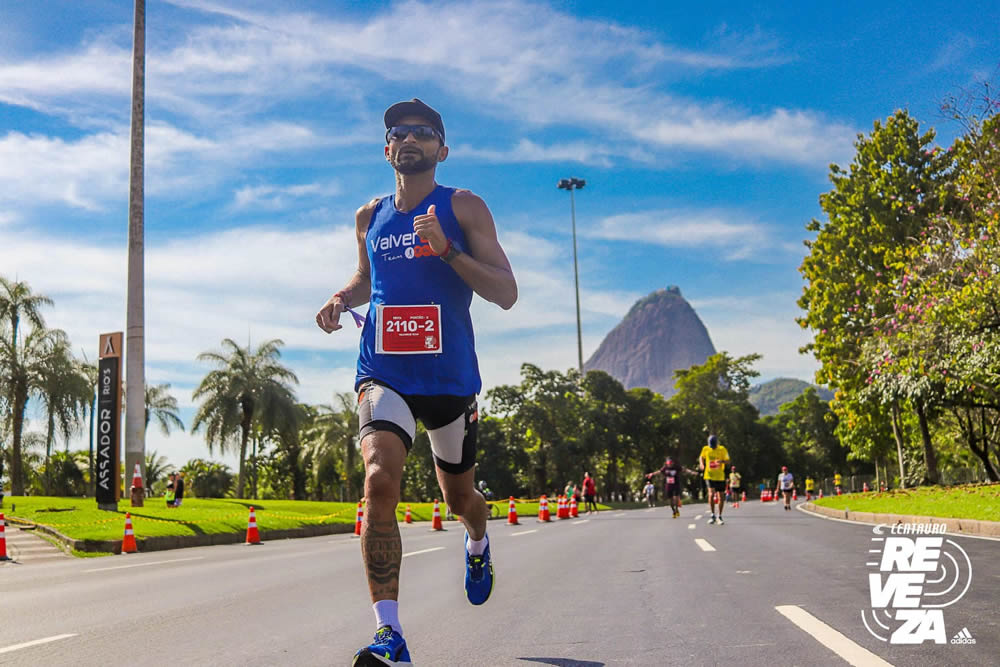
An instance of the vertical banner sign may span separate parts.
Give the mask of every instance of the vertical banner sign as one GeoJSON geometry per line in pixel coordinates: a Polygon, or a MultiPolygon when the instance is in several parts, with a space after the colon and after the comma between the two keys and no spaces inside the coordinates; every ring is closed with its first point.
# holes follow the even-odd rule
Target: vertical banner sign
{"type": "Polygon", "coordinates": [[[95,476],[96,498],[99,506],[113,506],[116,510],[120,495],[120,439],[121,391],[122,387],[121,370],[122,332],[100,334],[97,423],[97,450],[95,462],[95,476]]]}

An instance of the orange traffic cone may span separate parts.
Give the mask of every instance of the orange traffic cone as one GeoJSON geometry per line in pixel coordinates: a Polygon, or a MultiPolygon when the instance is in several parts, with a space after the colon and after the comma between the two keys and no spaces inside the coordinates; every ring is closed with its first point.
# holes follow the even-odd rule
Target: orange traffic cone
{"type": "Polygon", "coordinates": [[[249,545],[256,545],[262,543],[260,538],[255,514],[255,510],[252,505],[249,509],[249,517],[245,543],[249,545]]]}
{"type": "Polygon", "coordinates": [[[508,520],[507,525],[520,525],[518,519],[515,501],[513,496],[509,496],[509,503],[508,520]]]}
{"type": "Polygon", "coordinates": [[[867,482],[864,482],[863,485],[863,492],[869,492],[869,488],[867,482]]]}
{"type": "Polygon", "coordinates": [[[549,511],[547,497],[543,494],[540,499],[538,521],[543,522],[550,522],[550,513],[549,511]]]}
{"type": "Polygon", "coordinates": [[[410,524],[413,522],[412,517],[410,505],[408,504],[406,508],[404,519],[404,523],[410,524]]]}
{"type": "Polygon", "coordinates": [[[12,560],[7,556],[5,533],[5,523],[4,514],[0,512],[0,561],[5,561],[12,560]]]}
{"type": "Polygon", "coordinates": [[[795,489],[793,489],[793,500],[797,500],[797,488],[795,489]]]}
{"type": "Polygon", "coordinates": [[[569,508],[570,516],[572,518],[578,518],[578,506],[575,495],[570,498],[569,508]]]}
{"type": "Polygon", "coordinates": [[[557,519],[563,519],[567,518],[566,513],[566,508],[564,496],[561,495],[557,497],[557,519]]]}
{"type": "Polygon", "coordinates": [[[819,491],[818,498],[822,499],[823,497],[823,491],[821,488],[819,491]]]}
{"type": "Polygon", "coordinates": [[[432,531],[440,531],[444,530],[442,522],[439,504],[439,501],[435,498],[432,519],[432,531]]]}
{"type": "Polygon", "coordinates": [[[122,554],[131,553],[135,553],[138,551],[136,541],[134,535],[133,527],[130,513],[126,513],[124,534],[121,551],[122,554]]]}
{"type": "Polygon", "coordinates": [[[359,501],[357,507],[356,522],[354,531],[354,535],[360,537],[361,533],[361,526],[363,518],[363,510],[361,501],[359,501]]]}
{"type": "Polygon", "coordinates": [[[131,488],[134,489],[143,489],[143,484],[140,467],[140,463],[136,463],[134,470],[132,483],[131,488]]]}
{"type": "Polygon", "coordinates": [[[742,494],[741,498],[741,502],[746,502],[746,491],[743,491],[742,494]]]}

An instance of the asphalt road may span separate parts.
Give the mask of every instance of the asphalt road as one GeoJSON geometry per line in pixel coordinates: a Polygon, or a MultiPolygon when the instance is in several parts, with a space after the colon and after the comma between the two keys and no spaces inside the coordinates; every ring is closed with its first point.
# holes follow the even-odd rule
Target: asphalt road
{"type": "MultiPolygon", "coordinates": [[[[972,565],[972,582],[963,598],[942,611],[948,640],[965,628],[977,644],[890,645],[873,637],[862,623],[862,610],[871,610],[868,582],[872,527],[829,520],[750,501],[737,510],[726,510],[726,526],[706,526],[703,505],[685,507],[681,519],[672,519],[668,508],[614,512],[544,525],[522,517],[522,526],[489,523],[498,582],[492,598],[483,607],[472,607],[464,598],[461,524],[446,522],[447,532],[430,532],[426,523],[403,526],[401,620],[415,664],[598,667],[602,665],[760,665],[787,667],[855,664],[930,665],[994,665],[1000,660],[1000,541],[948,537],[965,550],[972,565]]],[[[270,542],[259,546],[228,545],[92,559],[0,565],[0,665],[96,665],[114,662],[136,665],[349,665],[352,654],[371,639],[374,623],[355,537],[345,535],[270,542]]]]}

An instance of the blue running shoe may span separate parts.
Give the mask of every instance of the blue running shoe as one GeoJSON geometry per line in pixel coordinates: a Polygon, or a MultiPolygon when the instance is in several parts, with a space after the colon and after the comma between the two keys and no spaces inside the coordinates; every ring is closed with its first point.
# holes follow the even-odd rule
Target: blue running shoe
{"type": "MultiPolygon", "coordinates": [[[[487,538],[487,545],[484,552],[481,556],[469,554],[466,547],[466,566],[465,587],[469,601],[474,605],[480,605],[486,602],[492,592],[494,580],[494,573],[491,560],[489,543],[487,538]]],[[[468,540],[468,532],[465,539],[468,540]]]]}
{"type": "Polygon", "coordinates": [[[360,649],[355,655],[352,663],[353,667],[379,667],[383,665],[389,665],[411,667],[412,663],[405,641],[401,635],[388,626],[382,626],[376,631],[372,644],[360,649]]]}

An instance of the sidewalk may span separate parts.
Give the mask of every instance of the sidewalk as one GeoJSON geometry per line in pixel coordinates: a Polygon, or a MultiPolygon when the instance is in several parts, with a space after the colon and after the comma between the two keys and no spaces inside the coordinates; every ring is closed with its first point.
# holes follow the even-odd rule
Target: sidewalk
{"type": "Polygon", "coordinates": [[[945,524],[949,533],[964,535],[980,536],[1000,538],[1000,522],[959,518],[952,518],[849,511],[819,506],[811,502],[801,503],[800,508],[805,511],[824,516],[862,523],[890,525],[900,523],[908,524],[913,523],[928,523],[945,524]]]}

